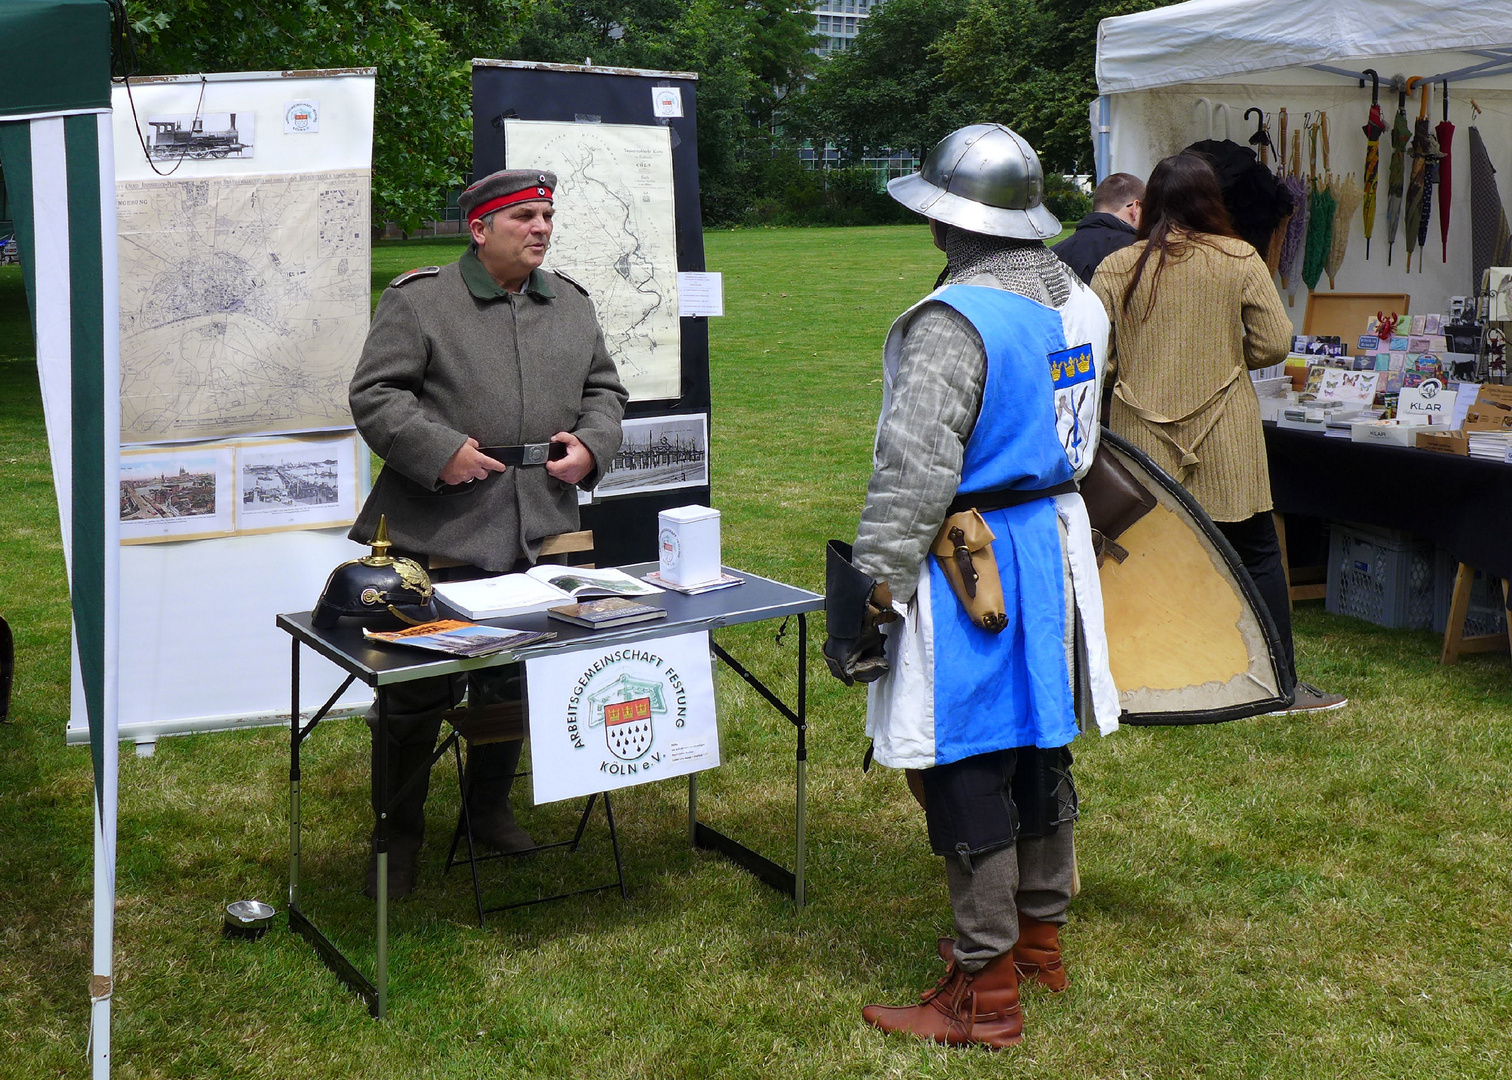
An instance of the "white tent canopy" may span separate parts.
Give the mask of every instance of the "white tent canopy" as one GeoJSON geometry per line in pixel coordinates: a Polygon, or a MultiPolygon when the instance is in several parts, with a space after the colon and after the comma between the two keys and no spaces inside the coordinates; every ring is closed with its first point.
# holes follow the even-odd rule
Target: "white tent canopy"
{"type": "Polygon", "coordinates": [[[1435,0],[1192,0],[1149,12],[1106,19],[1100,22],[1096,71],[1100,93],[1110,94],[1308,66],[1329,65],[1356,71],[1363,67],[1382,69],[1385,59],[1398,57],[1418,75],[1470,78],[1465,69],[1487,64],[1512,69],[1512,3],[1476,2],[1454,5],[1435,0]],[[1425,49],[1444,56],[1428,62],[1425,49]]]}
{"type": "MultiPolygon", "coordinates": [[[[1505,197],[1512,194],[1512,0],[1486,0],[1461,7],[1425,0],[1193,0],[1168,7],[1104,20],[1099,27],[1097,74],[1101,95],[1093,105],[1092,122],[1098,177],[1120,170],[1145,178],[1160,159],[1209,136],[1245,144],[1255,128],[1244,113],[1254,107],[1268,113],[1272,137],[1279,138],[1279,110],[1287,108],[1291,131],[1299,130],[1307,113],[1327,112],[1331,138],[1331,169],[1336,175],[1362,174],[1371,83],[1359,73],[1370,67],[1380,74],[1380,104],[1389,128],[1399,100],[1391,80],[1413,76],[1434,80],[1428,117],[1434,125],[1443,118],[1442,79],[1449,78],[1450,118],[1458,130],[1453,142],[1452,211],[1447,260],[1442,255],[1437,192],[1427,242],[1406,273],[1405,222],[1399,227],[1391,266],[1387,266],[1386,220],[1390,132],[1381,141],[1378,207],[1369,262],[1366,258],[1361,215],[1353,217],[1348,252],[1335,283],[1340,292],[1408,293],[1414,313],[1445,311],[1450,297],[1472,293],[1468,148],[1472,97],[1483,110],[1476,123],[1488,147],[1505,197]]],[[[1300,287],[1290,312],[1299,331],[1306,307],[1306,287],[1300,287]]],[[[1420,90],[1406,103],[1409,126],[1419,113],[1420,90]]],[[[1319,282],[1319,293],[1330,291],[1327,277],[1319,282]]]]}

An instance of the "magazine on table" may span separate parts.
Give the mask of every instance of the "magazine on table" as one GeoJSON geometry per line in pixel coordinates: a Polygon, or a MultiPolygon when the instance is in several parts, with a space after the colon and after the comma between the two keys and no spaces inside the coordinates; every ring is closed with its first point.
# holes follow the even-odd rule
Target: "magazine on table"
{"type": "Polygon", "coordinates": [[[603,629],[666,618],[668,613],[665,609],[641,603],[622,597],[609,597],[548,609],[548,617],[592,629],[603,629]]]}
{"type": "Polygon", "coordinates": [[[526,631],[481,625],[455,620],[440,620],[393,631],[375,631],[364,628],[364,636],[370,640],[404,645],[455,656],[476,657],[518,648],[554,638],[556,633],[526,631]]]}
{"type": "Polygon", "coordinates": [[[591,597],[649,595],[662,591],[619,571],[542,564],[524,573],[506,574],[466,581],[438,583],[435,587],[436,594],[445,605],[469,619],[492,619],[539,611],[591,597]]]}
{"type": "Polygon", "coordinates": [[[718,579],[692,584],[677,584],[665,580],[657,570],[643,575],[644,580],[661,588],[678,592],[687,595],[697,595],[743,584],[744,578],[723,572],[718,579]]]}

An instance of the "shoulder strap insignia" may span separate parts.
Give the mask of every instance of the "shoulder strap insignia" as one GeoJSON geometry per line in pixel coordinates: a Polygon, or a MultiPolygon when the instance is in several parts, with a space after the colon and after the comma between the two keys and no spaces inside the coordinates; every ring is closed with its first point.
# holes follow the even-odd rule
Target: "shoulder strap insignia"
{"type": "Polygon", "coordinates": [[[572,285],[585,296],[591,295],[587,287],[559,269],[552,269],[550,272],[572,285]]]}
{"type": "Polygon", "coordinates": [[[411,269],[397,276],[389,283],[389,287],[398,288],[419,277],[433,276],[440,273],[441,267],[433,265],[411,269]]]}

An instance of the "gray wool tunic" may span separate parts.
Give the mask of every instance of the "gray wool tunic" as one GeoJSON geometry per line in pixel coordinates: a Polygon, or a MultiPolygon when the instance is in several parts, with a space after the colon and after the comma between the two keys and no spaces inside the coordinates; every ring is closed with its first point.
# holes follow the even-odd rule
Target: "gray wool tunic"
{"type": "Polygon", "coordinates": [[[385,464],[349,536],[365,544],[386,514],[391,542],[397,549],[468,563],[490,571],[509,571],[519,559],[535,560],[543,537],[579,528],[577,490],[538,467],[514,467],[464,486],[457,494],[440,494],[439,472],[470,436],[483,448],[545,442],[559,430],[574,433],[592,453],[596,465],[580,486],[590,489],[619,447],[626,394],[606,347],[591,300],[580,286],[550,271],[535,270],[518,295],[496,286],[471,247],[460,260],[431,275],[398,277],[381,298],[350,387],[350,405],[358,431],[385,464]]]}

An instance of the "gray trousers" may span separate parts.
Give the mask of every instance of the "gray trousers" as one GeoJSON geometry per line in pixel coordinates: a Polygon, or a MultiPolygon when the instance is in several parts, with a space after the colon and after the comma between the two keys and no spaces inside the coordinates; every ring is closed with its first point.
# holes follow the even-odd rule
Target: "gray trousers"
{"type": "Polygon", "coordinates": [[[1072,825],[1064,824],[1046,836],[1030,839],[971,858],[970,873],[955,855],[944,859],[956,931],[955,959],[968,973],[979,970],[995,957],[1011,951],[1019,936],[1018,911],[1044,922],[1064,924],[1074,882],[1074,846],[1072,825]]]}

